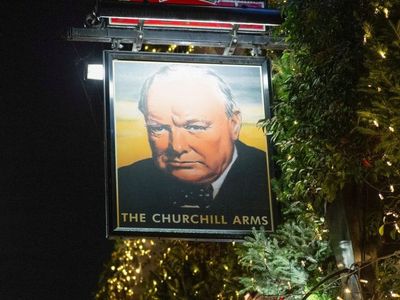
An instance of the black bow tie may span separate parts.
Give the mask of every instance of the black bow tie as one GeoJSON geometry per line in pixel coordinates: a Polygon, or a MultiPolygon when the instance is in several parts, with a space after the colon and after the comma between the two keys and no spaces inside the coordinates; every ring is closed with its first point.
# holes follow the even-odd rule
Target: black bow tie
{"type": "Polygon", "coordinates": [[[179,188],[174,196],[174,202],[173,200],[174,205],[183,208],[209,208],[213,199],[213,188],[211,184],[207,185],[189,185],[179,188]]]}

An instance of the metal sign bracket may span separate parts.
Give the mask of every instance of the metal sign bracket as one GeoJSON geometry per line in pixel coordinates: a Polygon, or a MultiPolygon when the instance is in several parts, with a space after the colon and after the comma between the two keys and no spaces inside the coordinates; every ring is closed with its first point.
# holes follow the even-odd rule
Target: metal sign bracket
{"type": "Polygon", "coordinates": [[[138,52],[142,50],[143,44],[152,45],[171,45],[222,48],[224,55],[233,55],[237,49],[250,49],[256,57],[263,49],[282,50],[287,47],[283,37],[277,37],[272,34],[272,27],[278,26],[283,22],[280,11],[272,9],[263,9],[219,7],[176,5],[151,4],[146,1],[142,3],[133,2],[101,0],[93,12],[86,17],[84,28],[70,28],[67,34],[66,40],[73,41],[111,43],[112,50],[120,50],[127,46],[132,45],[131,52],[138,52]],[[201,24],[223,24],[219,27],[173,27],[170,22],[201,24]],[[113,18],[129,21],[126,23],[110,23],[113,18]],[[154,20],[160,20],[170,25],[155,25],[154,20]],[[260,30],[260,26],[264,26],[264,30],[260,30]],[[131,22],[139,19],[138,23],[131,22]],[[226,24],[235,24],[230,26],[226,24]]]}
{"type": "Polygon", "coordinates": [[[134,41],[132,45],[132,52],[138,52],[141,50],[143,43],[144,33],[143,28],[144,30],[144,20],[139,20],[139,21],[136,32],[137,33],[137,37],[134,41]]]}
{"type": "Polygon", "coordinates": [[[234,24],[232,29],[230,33],[231,38],[229,44],[225,47],[223,55],[233,55],[233,54],[235,51],[238,44],[238,40],[237,33],[239,28],[239,24],[234,24]]]}

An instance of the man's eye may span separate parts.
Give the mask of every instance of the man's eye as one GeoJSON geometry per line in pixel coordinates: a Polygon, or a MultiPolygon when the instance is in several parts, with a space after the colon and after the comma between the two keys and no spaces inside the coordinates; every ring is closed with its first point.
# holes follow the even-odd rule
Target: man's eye
{"type": "Polygon", "coordinates": [[[166,127],[162,125],[148,125],[147,127],[151,133],[155,134],[159,134],[166,130],[166,127]]]}
{"type": "Polygon", "coordinates": [[[193,125],[185,125],[184,128],[189,131],[196,132],[201,131],[205,131],[207,128],[207,126],[199,125],[195,125],[191,124],[193,125]]]}

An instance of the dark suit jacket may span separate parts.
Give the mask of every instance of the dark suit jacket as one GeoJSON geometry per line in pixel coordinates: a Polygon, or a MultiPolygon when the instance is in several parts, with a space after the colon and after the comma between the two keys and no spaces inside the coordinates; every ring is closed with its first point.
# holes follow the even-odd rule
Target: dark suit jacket
{"type": "Polygon", "coordinates": [[[238,156],[227,175],[216,197],[209,208],[189,208],[191,209],[176,207],[173,203],[179,200],[176,191],[177,187],[184,185],[171,176],[159,170],[154,164],[152,159],[146,159],[125,167],[120,168],[118,172],[118,182],[119,188],[118,193],[120,213],[189,213],[222,214],[226,216],[245,215],[269,215],[269,195],[268,190],[266,154],[262,151],[237,141],[236,145],[238,156]]]}

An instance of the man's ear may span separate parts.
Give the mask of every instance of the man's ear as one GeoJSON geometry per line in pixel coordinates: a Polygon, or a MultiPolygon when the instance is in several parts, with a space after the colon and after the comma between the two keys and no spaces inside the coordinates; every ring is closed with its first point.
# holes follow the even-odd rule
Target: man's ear
{"type": "Polygon", "coordinates": [[[237,140],[239,137],[239,135],[241,127],[242,120],[241,117],[241,112],[239,111],[234,111],[230,119],[231,127],[231,136],[233,140],[237,140]]]}

